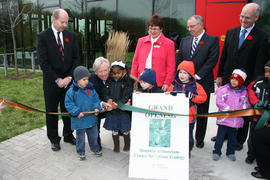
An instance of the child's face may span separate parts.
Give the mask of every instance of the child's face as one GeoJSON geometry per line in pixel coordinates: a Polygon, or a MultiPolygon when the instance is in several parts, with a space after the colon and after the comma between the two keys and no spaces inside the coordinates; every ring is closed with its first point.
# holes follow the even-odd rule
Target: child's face
{"type": "Polygon", "coordinates": [[[140,83],[141,87],[145,90],[146,89],[150,89],[154,86],[144,81],[140,81],[140,83]]]}
{"type": "Polygon", "coordinates": [[[123,76],[124,72],[124,70],[117,66],[114,66],[112,69],[112,77],[118,80],[119,79],[123,76]]]}
{"type": "Polygon", "coordinates": [[[240,88],[238,87],[239,83],[238,80],[234,78],[233,77],[230,81],[230,83],[232,87],[232,88],[236,89],[240,88]]]}
{"type": "Polygon", "coordinates": [[[266,67],[268,68],[265,68],[265,76],[269,81],[270,79],[270,68],[266,67]]]}
{"type": "Polygon", "coordinates": [[[180,80],[184,83],[185,83],[189,82],[190,78],[190,74],[186,71],[181,69],[180,68],[178,76],[180,80]]]}
{"type": "Polygon", "coordinates": [[[84,88],[88,85],[89,79],[89,77],[87,76],[77,81],[77,83],[80,88],[84,88]]]}

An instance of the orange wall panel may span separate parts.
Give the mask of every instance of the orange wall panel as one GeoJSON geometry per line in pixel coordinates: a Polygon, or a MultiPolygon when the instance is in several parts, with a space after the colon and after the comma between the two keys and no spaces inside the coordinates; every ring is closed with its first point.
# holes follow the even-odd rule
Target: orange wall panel
{"type": "MultiPolygon", "coordinates": [[[[196,14],[201,15],[204,19],[204,23],[206,30],[208,34],[217,36],[219,39],[220,55],[224,44],[225,36],[228,29],[239,26],[240,24],[240,15],[242,8],[246,3],[248,1],[234,0],[236,1],[230,0],[231,1],[219,0],[197,0],[196,3],[196,14]]],[[[217,73],[218,63],[214,70],[215,78],[217,73]]]]}

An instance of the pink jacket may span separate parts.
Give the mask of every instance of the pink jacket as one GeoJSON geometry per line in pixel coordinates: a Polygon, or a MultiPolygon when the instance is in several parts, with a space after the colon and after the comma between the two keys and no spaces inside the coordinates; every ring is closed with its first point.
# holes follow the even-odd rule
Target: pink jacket
{"type": "MultiPolygon", "coordinates": [[[[175,51],[174,42],[167,38],[161,33],[161,35],[158,40],[154,43],[152,53],[152,67],[156,72],[156,76],[157,86],[160,87],[164,85],[165,84],[170,85],[174,78],[175,64],[175,51]]],[[[139,78],[140,74],[144,71],[145,67],[146,60],[150,52],[151,48],[151,36],[149,35],[139,39],[137,45],[132,64],[131,71],[131,75],[138,79],[139,81],[139,78]]]]}
{"type": "MultiPolygon", "coordinates": [[[[229,83],[217,89],[215,93],[216,95],[216,104],[219,110],[219,112],[223,111],[227,111],[245,109],[250,108],[251,106],[249,102],[247,89],[245,86],[241,86],[241,88],[237,92],[231,88],[229,83]]],[[[235,128],[239,128],[243,127],[243,118],[241,117],[235,117],[231,118],[217,118],[217,120],[216,124],[218,125],[222,125],[231,127],[235,128]]]]}

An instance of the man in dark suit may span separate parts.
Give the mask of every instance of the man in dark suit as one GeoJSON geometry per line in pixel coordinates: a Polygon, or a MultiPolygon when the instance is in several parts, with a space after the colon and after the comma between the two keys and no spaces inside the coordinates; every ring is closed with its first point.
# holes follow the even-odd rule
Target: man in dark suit
{"type": "MultiPolygon", "coordinates": [[[[184,60],[189,60],[194,62],[195,68],[195,75],[197,82],[201,84],[206,92],[208,97],[206,102],[202,104],[198,104],[198,113],[208,113],[209,105],[210,93],[214,92],[214,80],[213,69],[218,62],[219,52],[219,46],[218,37],[206,34],[203,23],[203,18],[198,15],[193,15],[188,19],[187,26],[191,36],[188,36],[182,39],[179,47],[179,51],[178,62],[180,63],[184,60]]],[[[204,139],[206,131],[207,125],[207,117],[197,117],[195,137],[196,141],[196,145],[199,149],[204,147],[204,139]]]]}
{"type": "MultiPolygon", "coordinates": [[[[79,65],[79,50],[77,42],[74,33],[65,30],[69,17],[66,11],[62,9],[56,9],[53,13],[53,18],[51,27],[38,34],[37,39],[37,54],[40,66],[43,72],[43,86],[46,110],[48,112],[58,112],[58,106],[60,102],[60,106],[61,112],[67,112],[64,103],[65,95],[69,85],[72,79],[73,69],[79,65]]],[[[54,115],[46,114],[47,135],[51,143],[51,147],[53,151],[60,151],[60,141],[61,139],[58,135],[58,116],[54,115]]],[[[76,141],[72,133],[70,121],[69,117],[62,116],[63,124],[64,124],[63,131],[64,141],[75,145],[76,141]]]]}
{"type": "MultiPolygon", "coordinates": [[[[229,82],[229,78],[233,70],[239,68],[244,68],[247,73],[247,78],[245,82],[246,87],[253,80],[254,80],[259,76],[264,74],[264,66],[268,58],[267,51],[268,43],[267,41],[268,35],[257,27],[255,23],[259,18],[260,8],[258,4],[254,3],[249,3],[244,6],[241,12],[240,16],[240,20],[241,26],[234,28],[228,30],[226,36],[225,41],[220,60],[219,65],[216,84],[219,87],[229,82]]],[[[236,150],[241,150],[245,141],[247,137],[250,117],[244,117],[244,127],[239,129],[238,130],[237,138],[238,144],[236,150]]],[[[247,158],[246,161],[249,164],[253,162],[254,158],[247,158]]]]}

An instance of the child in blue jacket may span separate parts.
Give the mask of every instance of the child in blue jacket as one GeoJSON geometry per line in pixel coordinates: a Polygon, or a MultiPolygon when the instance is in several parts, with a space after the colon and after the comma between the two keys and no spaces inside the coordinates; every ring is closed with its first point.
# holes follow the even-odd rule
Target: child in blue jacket
{"type": "Polygon", "coordinates": [[[92,152],[97,156],[102,156],[98,142],[98,132],[97,123],[98,125],[97,116],[98,112],[101,108],[100,104],[100,100],[96,92],[93,87],[93,84],[89,82],[90,73],[84,66],[79,66],[74,69],[74,79],[73,83],[70,87],[66,94],[65,101],[65,105],[68,112],[73,116],[71,119],[71,129],[76,131],[76,149],[79,156],[80,160],[86,160],[85,151],[85,133],[87,134],[88,140],[89,145],[92,152]],[[91,111],[95,111],[95,116],[94,114],[85,116],[83,112],[88,112],[91,111]]]}

